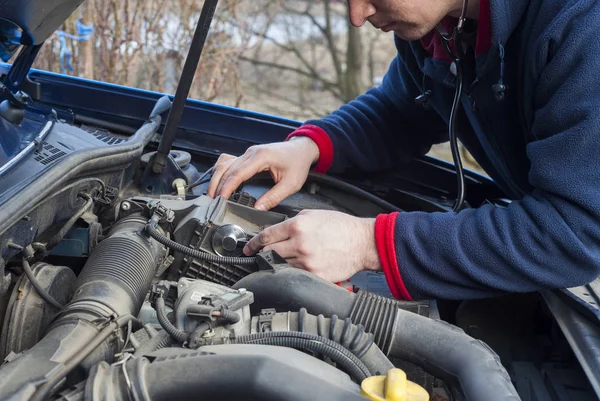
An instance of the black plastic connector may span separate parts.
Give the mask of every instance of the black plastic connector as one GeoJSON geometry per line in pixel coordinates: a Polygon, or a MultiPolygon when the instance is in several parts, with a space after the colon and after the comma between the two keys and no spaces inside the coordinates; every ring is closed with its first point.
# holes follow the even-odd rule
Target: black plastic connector
{"type": "Polygon", "coordinates": [[[172,284],[170,281],[162,280],[153,284],[151,288],[150,295],[149,299],[152,307],[156,309],[156,302],[158,298],[168,299],[167,298],[171,288],[172,284]]]}

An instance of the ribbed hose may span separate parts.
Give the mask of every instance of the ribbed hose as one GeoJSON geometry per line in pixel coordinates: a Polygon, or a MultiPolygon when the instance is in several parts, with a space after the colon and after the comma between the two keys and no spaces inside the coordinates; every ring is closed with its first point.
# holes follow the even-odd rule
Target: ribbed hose
{"type": "Polygon", "coordinates": [[[174,326],[169,320],[167,316],[165,302],[163,298],[159,297],[156,301],[156,307],[157,317],[160,324],[167,333],[175,340],[180,343],[184,343],[188,340],[189,334],[188,332],[181,330],[174,326]]]}
{"type": "MultiPolygon", "coordinates": [[[[348,317],[342,321],[335,314],[331,318],[328,332],[325,328],[326,318],[322,315],[317,316],[319,335],[330,339],[339,343],[344,347],[348,349],[358,357],[361,359],[373,344],[373,334],[365,332],[365,328],[361,325],[354,325],[348,317]],[[342,332],[338,334],[336,327],[339,321],[343,326],[342,332]]],[[[306,308],[299,312],[306,312],[306,308]]]]}
{"type": "Polygon", "coordinates": [[[100,242],[88,259],[77,280],[76,286],[80,289],[73,298],[72,303],[79,301],[99,301],[108,306],[119,315],[132,314],[136,315],[141,307],[156,271],[157,262],[164,254],[164,248],[143,234],[144,223],[134,218],[122,221],[112,229],[107,238],[100,242]]]}
{"type": "Polygon", "coordinates": [[[297,312],[292,312],[280,313],[273,316],[271,323],[271,331],[286,331],[307,333],[329,339],[339,344],[357,356],[365,365],[371,373],[376,375],[384,374],[394,367],[394,366],[384,353],[373,342],[373,334],[367,333],[362,325],[355,325],[348,317],[341,319],[336,314],[328,318],[321,314],[317,316],[308,313],[306,308],[302,308],[297,312]]]}
{"type": "Polygon", "coordinates": [[[138,302],[146,295],[144,290],[148,288],[154,274],[152,255],[147,250],[147,248],[132,238],[116,237],[112,237],[106,239],[99,244],[96,251],[90,257],[85,267],[78,278],[78,285],[88,281],[92,281],[101,277],[109,277],[119,281],[134,293],[138,302]],[[139,268],[134,269],[130,268],[131,264],[139,268]]]}
{"type": "Polygon", "coordinates": [[[326,338],[300,332],[265,332],[236,337],[233,342],[237,344],[253,344],[270,345],[309,350],[328,357],[359,382],[372,375],[369,370],[360,359],[339,344],[326,338]]]}
{"type": "Polygon", "coordinates": [[[356,295],[300,269],[281,266],[276,269],[258,271],[237,282],[232,288],[244,288],[253,293],[255,301],[250,308],[254,314],[275,304],[278,310],[298,310],[304,306],[312,314],[337,315],[342,318],[350,317],[354,324],[361,324],[375,336],[375,341],[384,353],[392,357],[399,358],[421,367],[426,371],[458,387],[466,400],[511,401],[520,399],[506,370],[495,353],[486,344],[471,337],[456,327],[442,321],[432,319],[401,309],[397,301],[367,293],[356,295]]]}
{"type": "Polygon", "coordinates": [[[375,342],[386,355],[390,353],[390,348],[393,336],[393,326],[396,320],[395,317],[398,310],[398,305],[396,301],[392,299],[381,297],[371,293],[360,291],[350,314],[350,320],[355,324],[360,324],[364,326],[366,331],[374,335],[375,342]]]}
{"type": "Polygon", "coordinates": [[[202,252],[171,240],[161,234],[149,223],[146,227],[146,232],[153,238],[160,243],[176,251],[199,260],[217,264],[244,265],[253,265],[257,262],[255,257],[225,257],[202,252]]]}
{"type": "Polygon", "coordinates": [[[155,348],[156,350],[164,348],[169,347],[172,345],[173,345],[173,338],[169,335],[168,334],[162,337],[162,338],[157,344],[155,348]]]}
{"type": "Polygon", "coordinates": [[[152,278],[166,251],[162,245],[143,234],[144,222],[127,219],[116,224],[106,238],[92,252],[78,278],[73,298],[61,311],[59,316],[54,320],[43,338],[18,358],[0,368],[0,394],[7,399],[29,399],[39,386],[38,400],[61,388],[57,385],[76,367],[85,372],[100,361],[112,361],[121,343],[113,339],[122,332],[116,329],[138,315],[142,302],[150,287],[152,278]]]}

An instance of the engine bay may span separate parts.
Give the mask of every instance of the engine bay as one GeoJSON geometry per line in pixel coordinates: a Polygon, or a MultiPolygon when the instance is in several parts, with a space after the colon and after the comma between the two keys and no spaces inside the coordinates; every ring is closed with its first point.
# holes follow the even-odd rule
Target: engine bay
{"type": "Polygon", "coordinates": [[[556,293],[512,294],[491,299],[401,301],[393,298],[382,272],[362,272],[343,283],[331,283],[291,265],[274,251],[263,251],[248,257],[242,247],[262,230],[309,209],[333,210],[369,219],[390,212],[451,212],[456,205],[468,208],[490,203],[503,208],[511,203],[493,181],[430,158],[415,159],[397,171],[351,172],[343,177],[310,173],[302,188],[269,211],[254,209],[255,202],[275,184],[270,174],[260,174],[242,183],[229,198],[206,196],[213,166],[221,153],[241,154],[252,145],[283,140],[298,122],[188,99],[217,0],[205,0],[173,99],[162,94],[31,70],[41,46],[82,0],[33,0],[4,7],[2,17],[2,60],[8,60],[21,49],[12,66],[0,65],[0,400],[194,400],[198,399],[311,401],[316,400],[489,401],[528,400],[551,401],[588,401],[600,394],[600,368],[597,296],[600,291],[591,286],[556,293]]]}
{"type": "MultiPolygon", "coordinates": [[[[440,320],[436,301],[402,302],[372,292],[374,276],[342,287],[292,267],[274,252],[262,252],[250,257],[242,255],[243,245],[264,228],[291,218],[304,209],[329,209],[366,217],[400,209],[336,178],[311,174],[304,188],[268,212],[252,208],[256,199],[273,185],[269,177],[258,176],[244,183],[229,199],[205,196],[211,170],[179,148],[169,154],[178,171],[166,181],[148,181],[146,176],[154,153],[148,146],[161,118],[154,114],[133,136],[118,136],[105,129],[57,121],[51,117],[37,124],[45,134],[19,165],[0,177],[14,189],[3,193],[4,209],[1,240],[3,315],[0,349],[4,363],[0,368],[0,393],[8,399],[93,399],[195,399],[198,393],[208,398],[242,400],[370,399],[387,380],[389,386],[411,387],[419,400],[440,396],[454,399],[453,391],[472,395],[482,391],[479,386],[503,386],[507,395],[515,392],[507,373],[492,350],[440,320]],[[446,353],[430,346],[443,340],[449,343],[440,346],[457,358],[440,358],[446,353]],[[476,375],[460,373],[464,364],[487,373],[476,375]]],[[[34,124],[23,124],[21,129],[29,129],[34,124]]],[[[379,287],[386,280],[379,274],[379,287]]]]}
{"type": "MultiPolygon", "coordinates": [[[[274,185],[271,175],[260,174],[244,182],[228,199],[206,195],[214,163],[223,146],[239,146],[238,154],[251,145],[228,140],[217,140],[199,131],[188,134],[182,129],[179,143],[163,127],[163,116],[175,106],[167,96],[144,100],[141,95],[119,94],[121,103],[149,105],[138,129],[111,120],[91,117],[69,108],[42,103],[26,109],[14,104],[0,106],[0,130],[8,159],[0,168],[0,398],[10,400],[158,400],[206,398],[224,400],[504,400],[535,399],[553,401],[590,399],[598,379],[591,345],[573,337],[582,333],[585,341],[595,338],[583,319],[553,294],[514,294],[494,299],[458,301],[447,300],[401,301],[392,298],[383,273],[362,272],[344,283],[333,284],[292,266],[273,251],[244,256],[243,246],[261,231],[309,209],[331,210],[369,218],[394,211],[445,212],[452,210],[451,192],[437,182],[451,177],[447,168],[423,163],[404,180],[388,182],[381,172],[377,178],[339,177],[310,173],[303,187],[269,211],[254,209],[255,201],[274,185]]],[[[200,122],[217,126],[230,118],[250,131],[287,130],[283,123],[192,108],[188,113],[205,117],[200,122]]],[[[467,207],[489,202],[506,207],[506,200],[471,176],[467,207]]],[[[84,89],[100,97],[110,91],[77,84],[84,89]]]]}
{"type": "MultiPolygon", "coordinates": [[[[311,173],[302,189],[268,212],[253,208],[255,201],[274,184],[269,175],[259,175],[243,183],[229,199],[206,197],[213,160],[177,147],[170,151],[171,171],[158,178],[148,175],[155,148],[162,98],[138,131],[128,134],[97,125],[64,121],[51,115],[27,115],[18,130],[30,130],[29,137],[38,138],[33,149],[24,148],[21,162],[0,173],[2,210],[0,222],[1,280],[0,391],[3,399],[62,400],[196,399],[201,396],[223,400],[346,400],[385,399],[385,389],[410,393],[408,400],[516,400],[532,378],[531,362],[514,362],[505,350],[517,335],[536,329],[536,336],[547,336],[548,316],[540,320],[539,300],[532,296],[494,303],[457,306],[434,300],[409,302],[392,299],[382,272],[359,273],[347,283],[335,285],[292,266],[274,252],[261,252],[248,258],[241,248],[264,228],[291,218],[306,209],[334,210],[366,218],[404,209],[338,178],[311,173]],[[504,334],[489,334],[514,319],[514,329],[504,334]]],[[[549,370],[573,372],[571,353],[549,370]]],[[[554,356],[563,339],[552,338],[558,344],[527,358],[554,356]]],[[[451,202],[428,200],[423,208],[445,210],[451,202]]],[[[542,341],[526,337],[517,341],[520,347],[538,347],[542,341]]],[[[407,208],[412,211],[420,200],[405,198],[407,208]]]]}

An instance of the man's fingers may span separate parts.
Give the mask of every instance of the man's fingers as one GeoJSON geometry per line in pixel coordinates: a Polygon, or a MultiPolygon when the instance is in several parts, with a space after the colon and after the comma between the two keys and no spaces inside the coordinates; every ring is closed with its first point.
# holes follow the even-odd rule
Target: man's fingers
{"type": "Polygon", "coordinates": [[[268,162],[252,156],[248,157],[244,156],[234,162],[221,177],[220,182],[216,190],[216,195],[228,198],[235,190],[238,186],[258,173],[265,170],[268,166],[268,162]]]}
{"type": "Polygon", "coordinates": [[[292,240],[286,240],[281,242],[270,245],[265,246],[262,251],[273,251],[286,260],[291,259],[296,259],[297,254],[296,256],[295,247],[292,240]]]}
{"type": "Polygon", "coordinates": [[[269,210],[275,207],[280,203],[286,198],[300,189],[295,184],[290,183],[290,179],[286,177],[266,192],[257,200],[255,204],[255,208],[261,210],[269,210]]]}
{"type": "Polygon", "coordinates": [[[219,158],[215,164],[210,182],[207,191],[207,195],[213,199],[215,197],[217,188],[220,182],[222,177],[237,157],[225,154],[222,154],[219,158]]]}
{"type": "Polygon", "coordinates": [[[288,220],[281,223],[268,227],[252,238],[246,245],[243,250],[244,254],[248,255],[252,255],[256,253],[266,246],[274,244],[288,240],[290,237],[289,229],[291,220],[288,220]]]}

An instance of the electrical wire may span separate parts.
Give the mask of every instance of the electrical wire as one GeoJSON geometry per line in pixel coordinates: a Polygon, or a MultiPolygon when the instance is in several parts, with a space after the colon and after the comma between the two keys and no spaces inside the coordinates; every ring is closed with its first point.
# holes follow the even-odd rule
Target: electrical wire
{"type": "Polygon", "coordinates": [[[60,242],[67,233],[73,226],[80,217],[90,209],[93,204],[93,200],[91,196],[85,193],[81,193],[77,195],[86,200],[85,204],[75,213],[51,239],[45,244],[46,249],[50,249],[60,242]]]}
{"type": "Polygon", "coordinates": [[[307,182],[312,181],[317,182],[364,199],[380,207],[389,213],[403,210],[394,205],[358,187],[331,176],[324,175],[312,172],[310,172],[307,179],[307,182]]]}
{"type": "Polygon", "coordinates": [[[213,175],[212,174],[214,167],[211,167],[206,171],[194,182],[186,187],[187,192],[188,191],[198,186],[210,181],[210,179],[209,175],[213,175]]]}
{"type": "Polygon", "coordinates": [[[165,301],[161,296],[156,301],[155,305],[155,309],[157,313],[157,317],[160,324],[165,331],[175,340],[180,343],[183,343],[187,341],[190,333],[186,331],[181,330],[174,326],[168,319],[166,310],[165,301]]]}
{"type": "Polygon", "coordinates": [[[56,309],[60,310],[64,307],[50,295],[41,285],[35,276],[28,261],[24,257],[22,260],[22,265],[24,273],[41,298],[56,309]]]}
{"type": "Polygon", "coordinates": [[[232,342],[238,344],[250,344],[271,345],[299,349],[307,349],[330,358],[346,371],[359,382],[372,375],[367,366],[355,355],[349,350],[340,344],[327,338],[303,332],[298,332],[287,331],[283,332],[264,332],[238,336],[232,342]]]}
{"type": "Polygon", "coordinates": [[[200,260],[218,264],[219,263],[234,265],[254,265],[256,262],[256,257],[230,257],[214,255],[194,249],[178,243],[160,234],[151,224],[147,224],[145,230],[150,236],[160,243],[176,251],[200,260]]]}
{"type": "Polygon", "coordinates": [[[464,170],[458,146],[458,140],[456,134],[456,118],[460,105],[460,97],[462,92],[463,80],[461,67],[459,63],[456,64],[457,74],[457,87],[456,89],[450,116],[449,129],[449,137],[452,154],[457,177],[457,197],[454,204],[453,209],[456,212],[460,211],[463,206],[466,194],[465,183],[464,170]]]}

